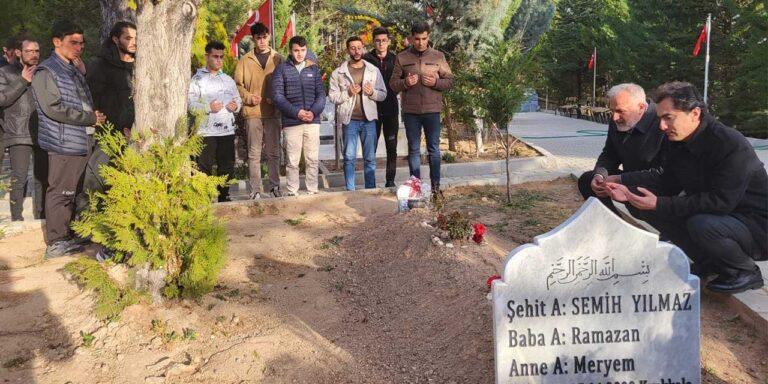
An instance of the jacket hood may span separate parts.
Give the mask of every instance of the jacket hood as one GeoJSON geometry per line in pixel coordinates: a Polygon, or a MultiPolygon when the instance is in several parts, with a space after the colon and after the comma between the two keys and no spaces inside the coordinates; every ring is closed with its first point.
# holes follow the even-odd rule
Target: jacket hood
{"type": "Polygon", "coordinates": [[[110,38],[102,45],[102,50],[99,56],[101,58],[112,65],[117,67],[129,69],[133,69],[134,66],[134,62],[125,62],[120,59],[119,51],[117,45],[112,42],[110,38]]]}

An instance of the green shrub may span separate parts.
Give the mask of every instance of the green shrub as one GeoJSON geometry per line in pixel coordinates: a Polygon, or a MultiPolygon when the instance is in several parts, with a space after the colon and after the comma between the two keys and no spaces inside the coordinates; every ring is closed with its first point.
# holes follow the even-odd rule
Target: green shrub
{"type": "Polygon", "coordinates": [[[130,289],[122,289],[112,280],[103,266],[95,260],[82,257],[66,264],[64,270],[70,274],[78,284],[87,289],[93,290],[96,298],[94,313],[96,317],[103,321],[112,321],[117,319],[125,307],[137,303],[140,296],[137,292],[130,289]]]}
{"type": "Polygon", "coordinates": [[[91,194],[89,208],[72,227],[79,234],[116,251],[116,261],[124,261],[135,268],[147,264],[153,269],[165,269],[167,273],[164,294],[168,297],[195,297],[211,291],[216,283],[218,273],[225,263],[226,233],[222,223],[213,216],[213,200],[218,194],[217,187],[227,183],[224,176],[209,176],[197,170],[192,159],[202,150],[202,139],[197,136],[160,139],[143,152],[127,144],[123,134],[106,132],[96,135],[101,148],[112,160],[110,164],[102,167],[99,171],[109,189],[104,193],[98,192],[91,194]]]}

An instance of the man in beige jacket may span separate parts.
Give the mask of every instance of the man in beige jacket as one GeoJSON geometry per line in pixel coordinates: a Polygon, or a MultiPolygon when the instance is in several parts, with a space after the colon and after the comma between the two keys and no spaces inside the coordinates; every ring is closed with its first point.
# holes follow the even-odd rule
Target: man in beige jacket
{"type": "Polygon", "coordinates": [[[409,166],[411,175],[420,178],[420,151],[422,126],[424,131],[429,158],[430,176],[433,193],[439,193],[441,156],[439,147],[440,141],[440,116],[443,93],[453,86],[453,76],[443,53],[435,49],[429,47],[430,26],[425,22],[417,22],[412,25],[410,38],[411,47],[398,54],[390,81],[391,90],[401,93],[401,102],[409,152],[409,166]]]}
{"type": "Polygon", "coordinates": [[[248,53],[238,62],[235,73],[235,81],[243,103],[242,114],[245,120],[248,146],[248,160],[250,184],[251,190],[250,199],[259,199],[264,190],[261,175],[261,165],[262,145],[266,152],[267,158],[270,192],[272,196],[278,197],[282,196],[280,189],[279,169],[280,151],[280,122],[278,112],[273,104],[272,95],[272,82],[273,72],[276,67],[284,62],[283,57],[269,46],[270,38],[270,33],[267,27],[262,23],[256,23],[251,26],[252,37],[255,44],[254,51],[248,53]]]}

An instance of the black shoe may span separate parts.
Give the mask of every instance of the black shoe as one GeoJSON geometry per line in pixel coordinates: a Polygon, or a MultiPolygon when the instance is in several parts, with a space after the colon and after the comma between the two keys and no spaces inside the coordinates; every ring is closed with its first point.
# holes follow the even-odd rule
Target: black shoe
{"type": "Polygon", "coordinates": [[[225,202],[230,202],[232,201],[229,196],[219,196],[218,198],[218,202],[220,203],[225,202]]]}
{"type": "Polygon", "coordinates": [[[760,269],[756,266],[754,270],[750,271],[739,270],[735,276],[729,275],[720,275],[719,277],[707,284],[707,288],[714,292],[732,294],[743,292],[752,289],[758,289],[764,286],[764,281],[760,269]]]}
{"type": "Polygon", "coordinates": [[[385,188],[391,188],[396,186],[394,182],[392,181],[387,181],[385,184],[385,188]]]}
{"type": "Polygon", "coordinates": [[[284,196],[280,189],[279,187],[273,187],[271,191],[272,196],[276,198],[284,196]]]}
{"type": "Polygon", "coordinates": [[[47,259],[56,258],[61,257],[80,252],[83,250],[83,246],[79,244],[73,240],[60,240],[48,246],[46,250],[45,257],[47,259]]]}

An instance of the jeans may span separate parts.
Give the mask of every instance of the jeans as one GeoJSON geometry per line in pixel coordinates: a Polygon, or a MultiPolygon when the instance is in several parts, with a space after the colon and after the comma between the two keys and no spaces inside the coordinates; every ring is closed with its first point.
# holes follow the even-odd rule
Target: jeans
{"type": "MultiPolygon", "coordinates": [[[[234,135],[220,136],[203,137],[203,141],[204,145],[198,159],[198,165],[201,171],[210,176],[213,172],[213,166],[216,165],[216,175],[221,176],[226,176],[228,181],[233,172],[235,159],[234,142],[234,135]]],[[[219,194],[218,199],[219,202],[229,201],[229,184],[218,187],[219,194]]]]}
{"type": "Polygon", "coordinates": [[[396,173],[397,161],[397,149],[399,125],[399,120],[398,115],[393,115],[391,116],[379,116],[379,118],[376,122],[376,132],[377,138],[376,142],[378,145],[378,139],[381,135],[383,130],[386,149],[386,182],[385,186],[390,187],[395,186],[394,181],[396,173]]]}
{"type": "Polygon", "coordinates": [[[350,123],[342,127],[344,143],[344,172],[346,185],[346,189],[350,191],[355,190],[355,170],[357,154],[358,136],[362,143],[362,148],[364,163],[364,172],[365,188],[375,188],[376,184],[375,179],[375,175],[376,161],[375,157],[376,137],[376,121],[371,121],[351,120],[350,123]]]}
{"type": "Polygon", "coordinates": [[[666,237],[679,247],[697,264],[710,266],[715,271],[719,273],[733,276],[741,270],[746,271],[753,271],[756,267],[755,261],[759,254],[759,246],[755,241],[747,226],[734,216],[728,215],[698,214],[676,220],[661,220],[654,213],[630,208],[630,212],[637,217],[647,221],[660,232],[662,237],[666,237]]]}
{"type": "Polygon", "coordinates": [[[440,123],[440,113],[412,114],[404,113],[404,122],[409,152],[409,167],[411,175],[421,179],[420,172],[421,161],[420,152],[422,126],[424,131],[429,159],[430,173],[430,178],[433,188],[433,190],[440,185],[440,174],[441,154],[439,149],[441,128],[440,123]]]}

